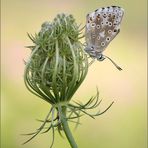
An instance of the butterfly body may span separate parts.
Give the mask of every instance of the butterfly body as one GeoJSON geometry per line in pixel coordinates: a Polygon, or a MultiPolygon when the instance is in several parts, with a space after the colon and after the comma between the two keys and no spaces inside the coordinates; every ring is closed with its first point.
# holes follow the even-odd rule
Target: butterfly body
{"type": "Polygon", "coordinates": [[[109,6],[111,7],[100,8],[91,13],[87,14],[86,19],[86,29],[85,33],[86,45],[85,51],[91,56],[89,57],[95,58],[100,61],[102,61],[106,58],[105,57],[102,53],[106,48],[109,44],[120,31],[120,26],[124,12],[124,11],[121,7],[115,6],[109,6]]]}

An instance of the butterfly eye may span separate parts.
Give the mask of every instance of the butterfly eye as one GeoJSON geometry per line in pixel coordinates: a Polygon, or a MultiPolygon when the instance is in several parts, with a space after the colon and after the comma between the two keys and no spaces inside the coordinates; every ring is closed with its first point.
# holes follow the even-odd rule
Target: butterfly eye
{"type": "Polygon", "coordinates": [[[96,28],[99,29],[100,29],[100,25],[97,25],[96,28]]]}
{"type": "Polygon", "coordinates": [[[103,42],[101,42],[101,46],[105,46],[105,43],[103,42]]]}

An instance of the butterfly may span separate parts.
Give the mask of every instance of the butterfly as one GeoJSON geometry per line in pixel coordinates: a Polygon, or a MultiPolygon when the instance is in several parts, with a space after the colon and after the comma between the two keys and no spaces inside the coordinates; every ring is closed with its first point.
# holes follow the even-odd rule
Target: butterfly
{"type": "Polygon", "coordinates": [[[86,19],[85,35],[86,45],[85,51],[93,58],[99,60],[97,61],[102,61],[106,58],[107,58],[116,66],[118,70],[122,70],[112,59],[102,54],[102,53],[106,48],[109,44],[116,36],[120,31],[120,26],[124,13],[124,9],[120,7],[116,6],[112,6],[108,7],[103,7],[98,9],[91,13],[87,14],[86,19]]]}

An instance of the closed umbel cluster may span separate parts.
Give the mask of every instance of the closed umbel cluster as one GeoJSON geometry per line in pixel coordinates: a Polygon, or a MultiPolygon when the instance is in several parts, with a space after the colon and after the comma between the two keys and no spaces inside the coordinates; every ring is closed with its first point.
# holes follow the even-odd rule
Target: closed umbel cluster
{"type": "Polygon", "coordinates": [[[65,102],[69,102],[69,101],[86,76],[88,68],[88,63],[86,55],[84,54],[82,45],[79,41],[79,37],[81,29],[79,27],[75,22],[75,20],[72,15],[59,14],[56,18],[54,18],[53,22],[46,22],[42,24],[41,31],[33,36],[28,34],[28,35],[35,45],[33,46],[29,46],[32,52],[29,60],[26,64],[25,77],[25,83],[28,89],[35,94],[48,102],[53,105],[58,103],[65,102]]]}

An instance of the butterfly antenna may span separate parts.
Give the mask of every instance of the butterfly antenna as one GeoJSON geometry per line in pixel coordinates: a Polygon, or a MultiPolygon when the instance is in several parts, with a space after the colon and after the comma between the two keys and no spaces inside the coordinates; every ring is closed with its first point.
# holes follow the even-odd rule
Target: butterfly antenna
{"type": "Polygon", "coordinates": [[[123,69],[117,65],[112,59],[107,56],[103,55],[104,57],[109,59],[116,67],[117,69],[121,71],[123,69]]]}

